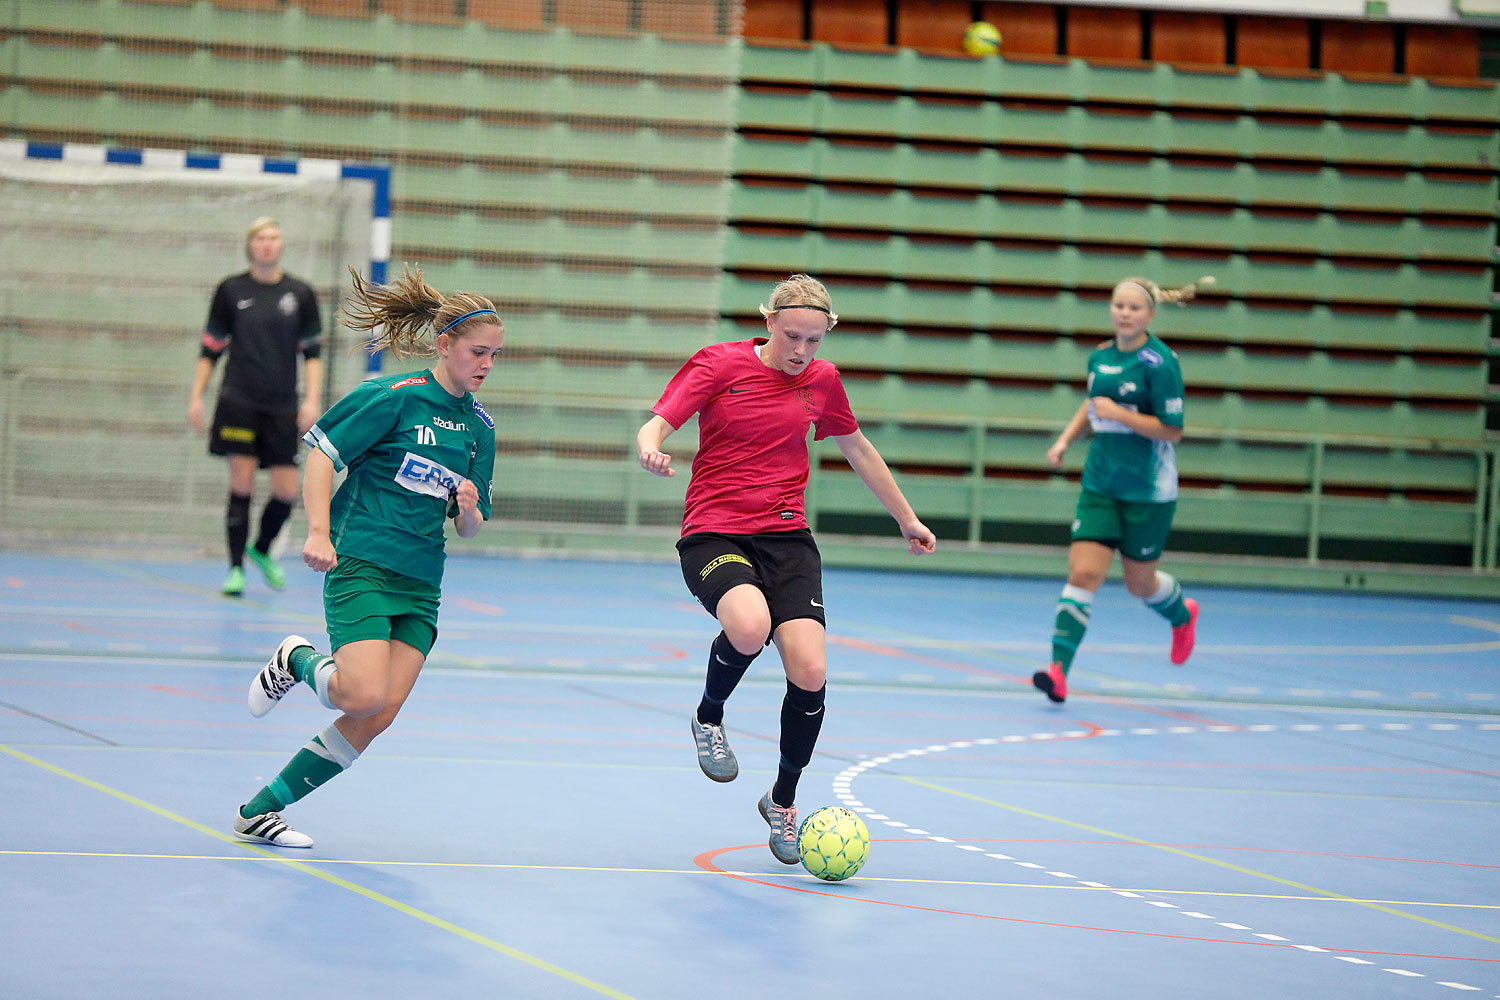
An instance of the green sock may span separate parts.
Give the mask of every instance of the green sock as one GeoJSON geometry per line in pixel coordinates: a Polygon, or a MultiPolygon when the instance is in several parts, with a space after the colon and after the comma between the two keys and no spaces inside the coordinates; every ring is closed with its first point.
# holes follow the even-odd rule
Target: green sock
{"type": "Polygon", "coordinates": [[[293,675],[298,681],[305,681],[313,668],[324,656],[310,646],[298,646],[287,656],[287,661],[293,675]]]}
{"type": "Polygon", "coordinates": [[[334,725],[330,725],[302,748],[270,783],[262,788],[240,811],[245,818],[282,809],[305,796],[352,765],[359,755],[334,725]]]}
{"type": "Polygon", "coordinates": [[[297,680],[308,684],[326,707],[333,708],[327,692],[328,680],[336,668],[335,662],[332,657],[320,653],[310,646],[298,646],[288,657],[288,663],[294,676],[297,680]]]}
{"type": "Polygon", "coordinates": [[[1052,661],[1060,664],[1065,675],[1070,670],[1072,661],[1087,628],[1090,615],[1093,592],[1070,584],[1064,587],[1057,607],[1052,644],[1052,661]]]}
{"type": "Polygon", "coordinates": [[[1157,576],[1158,584],[1156,592],[1144,600],[1148,607],[1167,620],[1174,627],[1186,624],[1190,618],[1190,613],[1185,604],[1180,584],[1169,574],[1158,571],[1157,576]]]}

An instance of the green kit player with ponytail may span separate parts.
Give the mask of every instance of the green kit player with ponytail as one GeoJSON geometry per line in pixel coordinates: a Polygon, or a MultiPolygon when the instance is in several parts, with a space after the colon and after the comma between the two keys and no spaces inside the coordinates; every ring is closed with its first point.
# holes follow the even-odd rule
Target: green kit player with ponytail
{"type": "Polygon", "coordinates": [[[251,683],[248,697],[251,713],[261,717],[301,681],[309,685],[325,707],[342,712],[234,815],[233,832],[242,840],[284,847],[311,847],[313,839],[289,827],[278,812],[349,767],[396,716],[411,691],[437,635],[436,624],[445,554],[445,521],[451,517],[459,537],[473,537],[489,517],[495,438],[493,422],[474,396],[493,367],[502,345],[504,326],[488,298],[464,292],[445,298],[422,281],[420,271],[411,267],[391,286],[371,285],[355,273],[352,304],[346,308],[348,326],[372,332],[371,351],[389,348],[395,357],[437,354],[432,368],[367,380],[328,410],[303,438],[312,448],[306,463],[303,493],[309,529],[302,560],[313,569],[325,573],[324,606],[333,655],[323,655],[301,636],[288,636],[251,683]],[[348,476],[335,495],[332,486],[334,473],[347,469],[348,476]]]}
{"type": "Polygon", "coordinates": [[[1033,684],[1055,703],[1066,700],[1066,678],[1088,624],[1093,596],[1103,583],[1116,548],[1121,552],[1125,587],[1172,626],[1171,662],[1184,664],[1193,650],[1198,606],[1171,576],[1156,569],[1172,525],[1178,486],[1174,445],[1181,440],[1184,416],[1182,376],[1175,353],[1147,330],[1159,301],[1184,303],[1211,277],[1180,288],[1163,289],[1145,278],[1126,278],[1114,288],[1110,306],[1115,337],[1092,352],[1088,362],[1088,396],[1046,454],[1050,466],[1060,468],[1068,446],[1089,426],[1094,434],[1086,459],[1069,554],[1069,575],[1056,610],[1050,666],[1033,674],[1033,684]]]}

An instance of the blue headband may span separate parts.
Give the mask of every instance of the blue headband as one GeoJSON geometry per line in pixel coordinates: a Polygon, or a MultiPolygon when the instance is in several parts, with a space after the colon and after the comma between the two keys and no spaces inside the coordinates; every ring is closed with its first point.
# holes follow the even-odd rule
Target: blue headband
{"type": "Polygon", "coordinates": [[[438,332],[439,335],[446,332],[462,322],[475,316],[487,313],[491,315],[495,315],[498,320],[498,314],[494,309],[482,308],[464,314],[451,321],[440,330],[438,332]]]}

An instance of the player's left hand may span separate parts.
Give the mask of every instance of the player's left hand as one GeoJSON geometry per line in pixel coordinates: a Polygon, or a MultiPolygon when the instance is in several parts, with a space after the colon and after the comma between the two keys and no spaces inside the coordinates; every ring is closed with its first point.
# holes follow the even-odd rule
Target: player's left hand
{"type": "Polygon", "coordinates": [[[472,520],[477,513],[478,495],[477,486],[471,481],[466,479],[461,481],[456,491],[455,496],[458,517],[472,520]]]}
{"type": "Polygon", "coordinates": [[[902,533],[908,542],[910,552],[914,555],[932,554],[935,550],[936,536],[926,525],[919,521],[915,521],[908,525],[903,525],[902,533]]]}
{"type": "Polygon", "coordinates": [[[1120,415],[1128,411],[1113,399],[1107,396],[1097,396],[1090,399],[1091,407],[1094,415],[1101,419],[1120,421],[1120,415]]]}

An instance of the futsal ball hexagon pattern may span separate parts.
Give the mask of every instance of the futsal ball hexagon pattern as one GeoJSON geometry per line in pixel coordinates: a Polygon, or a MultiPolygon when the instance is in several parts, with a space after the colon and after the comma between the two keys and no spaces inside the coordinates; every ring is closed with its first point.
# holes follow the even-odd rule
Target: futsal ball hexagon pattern
{"type": "Polygon", "coordinates": [[[964,33],[962,43],[964,50],[972,55],[980,56],[998,53],[1001,45],[1001,33],[993,23],[982,21],[969,23],[964,33]]]}
{"type": "Polygon", "coordinates": [[[857,873],[868,857],[870,840],[867,827],[859,816],[844,807],[823,807],[809,814],[799,826],[798,847],[802,864],[813,876],[826,881],[842,881],[857,873]]]}

